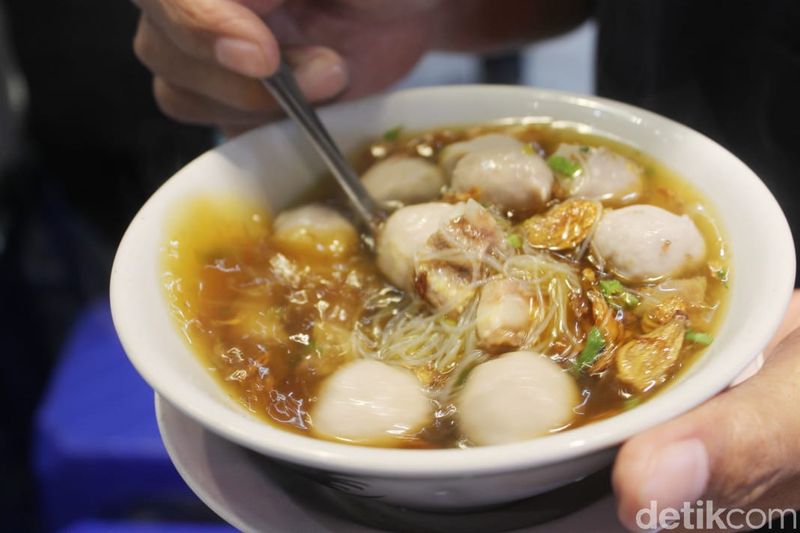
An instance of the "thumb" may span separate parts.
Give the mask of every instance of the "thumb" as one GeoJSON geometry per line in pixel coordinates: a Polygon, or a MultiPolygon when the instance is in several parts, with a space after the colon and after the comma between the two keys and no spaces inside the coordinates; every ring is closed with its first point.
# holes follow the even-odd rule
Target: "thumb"
{"type": "MultiPolygon", "coordinates": [[[[617,499],[620,520],[629,528],[636,530],[635,518],[638,511],[656,502],[658,508],[680,508],[684,502],[694,503],[698,499],[712,499],[717,506],[747,507],[762,502],[771,489],[797,480],[800,474],[800,418],[795,413],[800,400],[800,330],[796,330],[778,346],[761,371],[752,378],[681,417],[634,437],[621,448],[613,472],[613,484],[617,499]]],[[[800,505],[800,498],[796,495],[792,505],[800,505]]]]}

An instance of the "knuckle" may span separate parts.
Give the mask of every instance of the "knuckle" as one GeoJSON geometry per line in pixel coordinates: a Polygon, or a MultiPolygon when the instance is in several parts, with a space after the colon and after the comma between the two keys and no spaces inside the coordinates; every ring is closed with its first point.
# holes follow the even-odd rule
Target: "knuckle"
{"type": "Polygon", "coordinates": [[[136,57],[143,63],[149,52],[149,44],[147,41],[147,36],[145,35],[143,19],[140,19],[133,41],[133,50],[136,57]]]}
{"type": "Polygon", "coordinates": [[[252,85],[248,79],[248,84],[242,87],[237,99],[230,103],[238,110],[246,112],[261,112],[270,110],[273,106],[270,105],[271,100],[264,89],[259,84],[252,85]]]}
{"type": "Polygon", "coordinates": [[[231,9],[231,5],[226,3],[190,2],[183,2],[180,9],[168,10],[169,18],[173,24],[192,34],[207,36],[220,33],[222,28],[231,24],[237,24],[242,17],[238,10],[231,9]]]}
{"type": "Polygon", "coordinates": [[[142,17],[133,40],[133,51],[138,60],[149,69],[153,71],[154,60],[158,55],[155,44],[153,43],[152,32],[148,31],[147,24],[142,17]]]}
{"type": "Polygon", "coordinates": [[[155,100],[159,108],[163,114],[176,121],[189,123],[196,122],[197,119],[186,104],[185,100],[177,91],[161,78],[155,78],[153,85],[153,91],[155,100]]]}

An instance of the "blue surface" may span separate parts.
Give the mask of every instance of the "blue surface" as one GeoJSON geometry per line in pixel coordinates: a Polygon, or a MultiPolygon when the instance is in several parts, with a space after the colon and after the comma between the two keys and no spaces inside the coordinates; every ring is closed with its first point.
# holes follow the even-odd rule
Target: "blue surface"
{"type": "Polygon", "coordinates": [[[145,513],[158,516],[173,513],[184,515],[209,514],[180,478],[171,463],[160,439],[155,418],[152,391],[135,371],[125,355],[114,330],[108,302],[104,301],[89,308],[77,321],[65,345],[37,415],[35,429],[34,467],[38,478],[43,522],[50,529],[62,527],[77,519],[100,516],[123,517],[145,513]]]}
{"type": "Polygon", "coordinates": [[[196,523],[186,524],[160,523],[128,523],[101,521],[89,521],[77,523],[64,529],[59,533],[233,533],[238,530],[226,525],[220,525],[196,523]]]}

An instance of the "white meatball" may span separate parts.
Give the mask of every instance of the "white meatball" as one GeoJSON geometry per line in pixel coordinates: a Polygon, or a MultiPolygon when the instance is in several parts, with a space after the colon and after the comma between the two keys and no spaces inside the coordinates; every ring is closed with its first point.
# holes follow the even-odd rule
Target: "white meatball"
{"type": "Polygon", "coordinates": [[[451,186],[454,191],[462,192],[475,191],[479,200],[519,214],[529,214],[540,210],[550,198],[554,179],[552,171],[538,154],[526,152],[519,148],[498,150],[492,149],[473,152],[463,157],[454,168],[451,186]]]}
{"type": "Polygon", "coordinates": [[[441,169],[437,166],[421,158],[403,157],[393,157],[374,164],[362,177],[363,184],[372,197],[386,207],[395,207],[430,201],[438,197],[445,183],[445,179],[441,169]]]}
{"type": "Polygon", "coordinates": [[[463,204],[457,204],[457,215],[442,223],[439,228],[418,251],[415,260],[414,284],[418,294],[439,311],[445,312],[455,317],[463,311],[476,292],[478,282],[487,274],[482,261],[490,257],[498,258],[506,255],[509,251],[509,246],[505,238],[505,233],[495,217],[485,208],[477,202],[471,199],[463,204]]]}
{"type": "Polygon", "coordinates": [[[367,444],[386,444],[395,439],[415,433],[432,419],[432,404],[422,390],[420,383],[411,372],[373,360],[357,360],[339,369],[322,384],[318,399],[311,411],[312,429],[316,435],[349,442],[367,444]]]}
{"type": "Polygon", "coordinates": [[[278,244],[296,251],[302,251],[337,256],[352,252],[358,245],[359,237],[356,228],[342,215],[334,209],[318,204],[310,204],[282,212],[276,217],[273,227],[273,237],[278,244]]]}
{"type": "Polygon", "coordinates": [[[487,282],[481,289],[476,318],[476,329],[480,346],[487,351],[493,352],[517,348],[521,346],[533,324],[532,303],[532,295],[530,290],[523,281],[508,279],[500,279],[487,282]]]}
{"type": "Polygon", "coordinates": [[[471,372],[457,401],[458,415],[462,432],[473,443],[479,445],[490,445],[522,441],[546,434],[569,423],[574,415],[574,409],[580,402],[579,390],[573,379],[548,357],[532,352],[520,351],[509,353],[480,365],[471,372]]]}
{"type": "Polygon", "coordinates": [[[631,202],[640,196],[643,188],[642,169],[626,158],[603,147],[584,147],[576,145],[561,144],[554,155],[568,158],[581,166],[581,171],[578,175],[561,180],[567,189],[570,196],[575,197],[599,200],[611,205],[616,205],[631,202]]]}
{"type": "Polygon", "coordinates": [[[479,136],[467,141],[457,142],[446,146],[442,151],[439,157],[439,163],[444,169],[448,176],[452,174],[453,170],[460,159],[466,155],[473,152],[487,149],[510,150],[522,150],[523,143],[517,139],[509,135],[493,133],[479,136]]]}
{"type": "Polygon", "coordinates": [[[387,220],[377,240],[377,265],[390,282],[396,286],[409,291],[413,286],[415,258],[418,251],[445,221],[457,216],[463,210],[463,206],[434,202],[405,207],[394,212],[387,220]]]}
{"type": "Polygon", "coordinates": [[[667,276],[677,276],[702,262],[706,252],[705,243],[702,235],[692,220],[686,215],[680,216],[658,207],[650,205],[635,205],[606,211],[599,222],[591,243],[593,254],[613,272],[626,279],[633,281],[653,280],[667,276]]]}

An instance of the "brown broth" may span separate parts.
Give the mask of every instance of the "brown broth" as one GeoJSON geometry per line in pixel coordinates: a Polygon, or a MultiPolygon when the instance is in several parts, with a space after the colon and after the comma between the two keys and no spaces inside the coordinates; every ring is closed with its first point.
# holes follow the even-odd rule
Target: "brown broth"
{"type": "MultiPolygon", "coordinates": [[[[391,291],[363,244],[353,255],[333,259],[282,246],[271,238],[269,215],[261,208],[232,199],[197,198],[188,202],[176,212],[164,250],[163,275],[165,293],[177,322],[196,354],[229,394],[257,416],[281,428],[301,434],[310,434],[310,409],[321,381],[353,356],[348,348],[350,334],[364,312],[364,302],[380,291],[391,291]]],[[[549,155],[562,142],[608,147],[644,167],[645,191],[638,203],[651,203],[678,214],[689,214],[706,239],[708,260],[722,268],[728,269],[728,253],[711,205],[689,184],[660,163],[633,148],[611,140],[545,124],[497,125],[442,129],[378,142],[359,152],[353,160],[361,171],[377,160],[395,154],[413,154],[435,160],[443,145],[493,131],[507,131],[549,155]]],[[[641,403],[666,386],[703,351],[704,346],[687,342],[667,381],[643,393],[635,394],[615,380],[613,367],[600,376],[579,375],[578,384],[585,399],[569,428],[607,418],[641,403]]],[[[693,317],[692,327],[713,333],[722,319],[728,288],[705,264],[683,277],[704,276],[707,280],[706,304],[712,309],[702,318],[693,317]]],[[[397,444],[402,447],[432,448],[465,446],[452,416],[443,415],[415,436],[397,444]]],[[[328,197],[333,205],[344,205],[326,184],[309,197],[328,197]]],[[[633,333],[641,332],[638,322],[628,310],[619,315],[633,333]]],[[[585,333],[592,324],[587,323],[580,325],[585,333]]],[[[563,367],[571,363],[555,358],[563,367]]]]}

